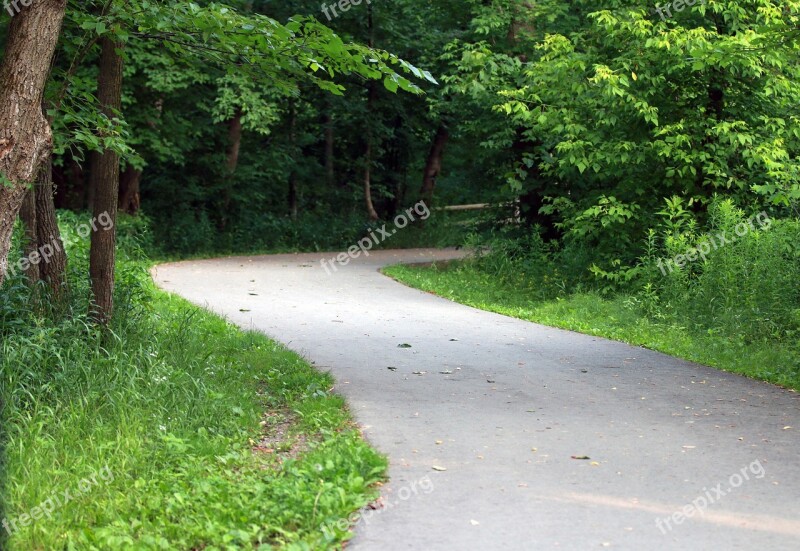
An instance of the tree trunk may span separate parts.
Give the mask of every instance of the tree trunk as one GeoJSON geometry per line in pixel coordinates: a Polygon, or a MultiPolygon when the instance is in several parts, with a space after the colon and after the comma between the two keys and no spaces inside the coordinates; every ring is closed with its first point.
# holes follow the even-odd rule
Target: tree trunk
{"type": "MultiPolygon", "coordinates": [[[[97,156],[90,175],[95,192],[93,213],[95,221],[110,220],[111,228],[97,226],[91,234],[90,265],[91,290],[93,299],[90,314],[95,321],[103,325],[108,325],[113,315],[113,302],[117,212],[120,164],[118,153],[107,149],[97,156]]],[[[121,46],[108,37],[103,37],[100,41],[102,48],[98,81],[98,100],[105,115],[113,118],[121,107],[123,59],[117,51],[121,46]]]]}
{"type": "Polygon", "coordinates": [[[242,134],[241,110],[237,110],[236,114],[228,123],[228,143],[226,167],[226,179],[223,194],[223,202],[220,223],[220,230],[226,231],[229,221],[229,211],[231,207],[234,187],[234,175],[238,166],[242,134]]]}
{"type": "MultiPolygon", "coordinates": [[[[87,208],[90,212],[94,212],[97,181],[90,173],[90,177],[86,186],[86,204],[87,208]]],[[[101,152],[94,151],[90,151],[88,155],[89,157],[89,161],[90,171],[100,163],[101,152]]]]}
{"type": "Polygon", "coordinates": [[[335,184],[335,170],[334,157],[335,153],[334,144],[334,124],[332,115],[329,113],[325,115],[325,169],[327,186],[329,191],[333,191],[335,184]]]}
{"type": "Polygon", "coordinates": [[[445,147],[449,139],[449,132],[447,128],[444,124],[440,124],[435,135],[425,166],[423,176],[423,183],[420,192],[421,197],[427,204],[431,204],[437,178],[441,171],[443,158],[445,147]]]}
{"type": "Polygon", "coordinates": [[[43,158],[52,148],[52,131],[41,109],[44,89],[63,20],[66,6],[66,0],[39,0],[12,18],[8,31],[3,61],[0,67],[0,180],[0,285],[4,281],[8,266],[8,257],[14,225],[30,183],[36,178],[43,158]]]}
{"type": "Polygon", "coordinates": [[[288,201],[289,211],[292,220],[296,220],[298,212],[298,202],[297,173],[296,166],[299,161],[298,157],[296,129],[297,123],[297,111],[293,100],[290,100],[290,118],[289,139],[293,166],[289,175],[288,201]]]}
{"type": "Polygon", "coordinates": [[[67,268],[67,258],[60,232],[55,211],[54,196],[55,188],[53,182],[52,157],[48,156],[41,169],[36,186],[36,219],[39,250],[49,255],[49,261],[43,263],[39,266],[40,278],[48,285],[53,299],[58,302],[63,299],[67,290],[66,272],[67,268]]]}
{"type": "Polygon", "coordinates": [[[22,222],[24,229],[24,255],[30,262],[26,263],[27,268],[24,271],[30,285],[34,287],[40,278],[39,263],[41,260],[38,256],[38,243],[37,232],[35,187],[32,187],[25,196],[21,208],[19,216],[22,222]]]}
{"type": "MultiPolygon", "coordinates": [[[[376,89],[373,80],[367,84],[368,89],[367,112],[367,119],[366,124],[367,128],[366,137],[367,142],[365,154],[364,185],[365,203],[368,216],[370,220],[374,221],[379,219],[379,215],[375,209],[372,197],[371,181],[372,177],[372,154],[373,150],[372,113],[374,104],[376,97],[376,89]]],[[[368,19],[369,44],[370,49],[374,47],[374,29],[373,6],[369,3],[368,10],[368,19]]]]}
{"type": "Polygon", "coordinates": [[[379,219],[379,215],[375,209],[372,198],[371,183],[372,148],[372,141],[371,136],[368,136],[365,157],[364,180],[364,188],[366,209],[370,220],[375,221],[379,219]]]}
{"type": "Polygon", "coordinates": [[[376,94],[374,85],[371,81],[368,85],[367,119],[366,144],[364,159],[364,190],[365,204],[368,216],[370,220],[375,221],[380,218],[374,206],[372,195],[372,169],[373,139],[371,115],[376,94]]]}
{"type": "Polygon", "coordinates": [[[120,177],[119,202],[119,210],[127,213],[131,215],[136,215],[141,208],[140,187],[140,183],[142,172],[129,165],[120,177]]]}

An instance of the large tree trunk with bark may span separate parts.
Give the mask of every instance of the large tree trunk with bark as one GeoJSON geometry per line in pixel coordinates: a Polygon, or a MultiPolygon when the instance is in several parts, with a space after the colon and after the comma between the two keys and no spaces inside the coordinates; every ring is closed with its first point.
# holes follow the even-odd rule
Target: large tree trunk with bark
{"type": "Polygon", "coordinates": [[[49,255],[49,260],[39,265],[39,278],[48,285],[53,299],[59,303],[67,291],[66,283],[67,258],[57,221],[54,199],[55,187],[53,183],[52,156],[48,156],[41,169],[36,186],[36,214],[37,234],[39,251],[49,255]]]}
{"type": "Polygon", "coordinates": [[[0,285],[4,279],[7,272],[13,227],[30,184],[37,176],[42,160],[52,148],[52,135],[50,127],[41,110],[44,89],[61,28],[66,6],[66,0],[38,0],[12,18],[8,32],[5,53],[0,70],[0,159],[0,285]]]}
{"type": "Polygon", "coordinates": [[[24,270],[25,275],[30,285],[34,287],[39,280],[40,274],[39,267],[38,244],[36,214],[35,187],[32,187],[24,197],[19,216],[23,224],[24,232],[24,252],[25,258],[29,260],[24,270]]]}
{"type": "Polygon", "coordinates": [[[441,171],[445,147],[449,139],[449,132],[447,128],[443,123],[438,128],[425,164],[423,175],[423,181],[420,193],[421,197],[427,204],[431,204],[437,178],[441,171]]]}
{"type": "MultiPolygon", "coordinates": [[[[110,220],[112,226],[108,229],[97,224],[91,235],[90,262],[90,272],[92,296],[92,302],[90,314],[95,321],[103,325],[108,325],[113,315],[113,301],[116,242],[116,221],[117,217],[120,162],[118,154],[110,150],[106,150],[95,157],[90,176],[94,190],[94,221],[110,220]]],[[[102,48],[98,81],[98,100],[105,115],[113,118],[121,107],[123,59],[117,50],[122,47],[107,36],[99,40],[102,48]]]]}

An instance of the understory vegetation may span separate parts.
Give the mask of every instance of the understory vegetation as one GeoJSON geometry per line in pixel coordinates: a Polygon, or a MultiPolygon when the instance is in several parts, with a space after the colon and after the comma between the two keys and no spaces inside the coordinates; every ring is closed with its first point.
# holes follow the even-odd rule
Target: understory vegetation
{"type": "Polygon", "coordinates": [[[543,241],[537,233],[527,233],[516,227],[506,227],[482,236],[474,235],[469,245],[478,253],[466,261],[426,267],[394,266],[384,269],[385,273],[407,284],[468,305],[548,325],[615,339],[800,390],[800,233],[800,220],[776,220],[763,227],[746,225],[748,215],[729,200],[719,200],[710,207],[711,222],[704,233],[688,212],[675,200],[661,213],[661,222],[647,233],[643,256],[630,265],[618,264],[613,274],[596,267],[597,254],[577,242],[561,246],[543,241]],[[729,241],[682,267],[665,267],[668,261],[723,233],[729,241]]]}
{"type": "Polygon", "coordinates": [[[392,267],[386,272],[407,283],[465,303],[530,320],[622,340],[800,390],[800,0],[710,0],[688,4],[663,18],[653,0],[406,0],[339,3],[338,16],[324,17],[332,4],[315,0],[37,0],[5,4],[0,13],[0,504],[1,549],[312,549],[339,546],[348,538],[348,515],[372,499],[387,463],[362,440],[330,378],[282,347],[155,289],[148,273],[152,259],[295,251],[344,251],[385,225],[394,232],[378,248],[463,246],[476,252],[466,261],[431,267],[392,267]],[[402,227],[394,221],[422,201],[433,216],[402,227]],[[79,232],[89,219],[109,221],[108,227],[79,232]],[[72,491],[73,499],[56,507],[50,498],[72,491]],[[36,257],[29,270],[5,271],[36,257]]]}
{"type": "MultiPolygon", "coordinates": [[[[340,396],[332,394],[332,378],[313,369],[305,360],[259,334],[243,332],[219,318],[154,288],[140,246],[147,229],[139,220],[127,218],[118,225],[121,241],[116,296],[119,313],[109,330],[97,328],[86,319],[86,304],[79,300],[62,304],[33,300],[33,291],[17,277],[0,296],[0,392],[4,449],[1,517],[9,521],[1,548],[10,550],[61,549],[222,549],[282,545],[289,549],[333,548],[349,537],[350,516],[376,496],[375,484],[382,479],[387,462],[362,440],[340,396]]],[[[80,273],[87,254],[85,241],[69,233],[83,220],[66,212],[61,219],[74,273],[80,273]]],[[[87,285],[80,277],[69,277],[74,297],[88,297],[87,285]]]]}

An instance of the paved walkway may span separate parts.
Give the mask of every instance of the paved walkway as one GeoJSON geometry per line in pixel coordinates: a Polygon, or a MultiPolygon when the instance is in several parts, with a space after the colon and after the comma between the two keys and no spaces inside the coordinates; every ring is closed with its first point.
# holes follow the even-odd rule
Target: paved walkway
{"type": "Polygon", "coordinates": [[[795,393],[619,343],[550,328],[466,307],[405,287],[378,273],[377,269],[387,264],[459,257],[459,251],[378,251],[328,275],[318,262],[325,255],[309,254],[220,259],[163,265],[156,269],[157,284],[225,316],[243,327],[261,330],[333,373],[370,441],[391,458],[390,481],[384,491],[385,506],[360,522],[352,548],[359,550],[580,550],[597,549],[800,550],[800,397],[795,393]]]}

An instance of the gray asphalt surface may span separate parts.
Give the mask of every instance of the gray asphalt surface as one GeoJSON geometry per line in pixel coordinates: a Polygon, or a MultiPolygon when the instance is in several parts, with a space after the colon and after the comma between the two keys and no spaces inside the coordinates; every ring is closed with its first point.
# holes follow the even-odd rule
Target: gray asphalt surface
{"type": "Polygon", "coordinates": [[[351,547],[358,550],[478,550],[599,549],[800,550],[800,402],[796,393],[620,343],[550,328],[470,308],[403,286],[377,272],[382,265],[460,257],[458,250],[378,251],[327,274],[318,261],[335,253],[233,258],[162,265],[154,271],[159,286],[219,313],[246,329],[255,328],[288,345],[333,374],[370,442],[391,458],[391,482],[384,487],[383,508],[365,512],[351,547]]]}

